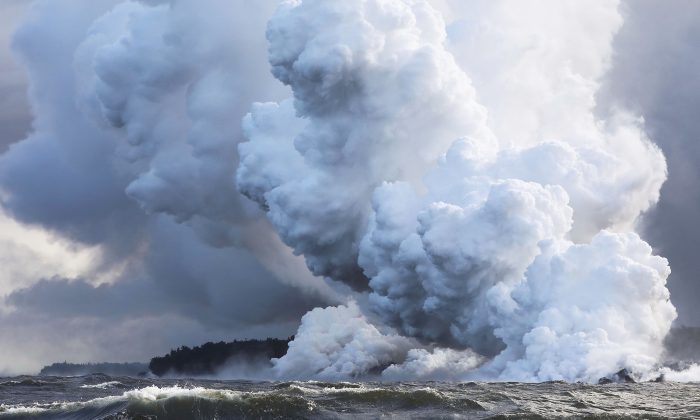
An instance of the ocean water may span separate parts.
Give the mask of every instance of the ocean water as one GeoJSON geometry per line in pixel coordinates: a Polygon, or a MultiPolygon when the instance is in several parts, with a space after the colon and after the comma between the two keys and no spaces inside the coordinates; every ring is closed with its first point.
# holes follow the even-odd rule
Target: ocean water
{"type": "Polygon", "coordinates": [[[522,419],[577,418],[606,419],[700,418],[700,384],[658,383],[591,385],[554,382],[533,384],[517,383],[489,383],[405,382],[399,383],[294,381],[290,382],[269,382],[133,378],[90,375],[79,377],[30,377],[0,378],[0,418],[81,419],[254,419],[262,418],[298,419],[362,419],[369,418],[424,419],[487,419],[510,418],[522,419]]]}

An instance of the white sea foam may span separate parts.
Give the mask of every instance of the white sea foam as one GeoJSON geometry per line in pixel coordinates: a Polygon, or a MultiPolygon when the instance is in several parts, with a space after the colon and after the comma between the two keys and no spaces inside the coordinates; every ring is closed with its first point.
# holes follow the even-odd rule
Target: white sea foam
{"type": "Polygon", "coordinates": [[[92,388],[103,389],[113,387],[122,384],[118,381],[110,381],[106,382],[97,384],[86,384],[81,386],[81,388],[85,388],[89,389],[92,388]]]}
{"type": "Polygon", "coordinates": [[[38,414],[46,411],[47,409],[38,405],[27,406],[19,405],[12,405],[0,404],[0,416],[9,415],[15,415],[38,414]]]}

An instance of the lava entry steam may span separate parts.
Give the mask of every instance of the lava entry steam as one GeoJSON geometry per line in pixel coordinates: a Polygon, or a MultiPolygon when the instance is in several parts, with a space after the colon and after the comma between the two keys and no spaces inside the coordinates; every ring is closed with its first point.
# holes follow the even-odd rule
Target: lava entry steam
{"type": "Polygon", "coordinates": [[[238,185],[241,192],[260,204],[283,241],[304,257],[312,273],[346,283],[360,295],[346,305],[314,310],[306,315],[288,354],[275,362],[279,376],[341,378],[379,371],[386,377],[478,377],[521,380],[594,380],[623,368],[649,375],[657,367],[664,339],[676,315],[665,284],[671,269],[633,230],[640,215],[659,199],[659,190],[667,175],[663,153],[645,137],[640,121],[620,111],[601,120],[594,113],[596,89],[610,59],[612,38],[622,22],[615,3],[550,3],[552,14],[577,12],[600,23],[593,39],[582,33],[567,34],[567,41],[581,43],[584,51],[572,52],[564,44],[546,52],[527,45],[524,36],[552,17],[520,17],[530,6],[520,3],[489,2],[462,24],[464,44],[448,45],[444,19],[428,2],[391,0],[338,1],[306,0],[283,2],[268,25],[269,57],[273,75],[292,89],[293,98],[282,102],[255,104],[243,124],[247,141],[239,145],[238,185]],[[511,54],[523,50],[522,58],[513,61],[511,54]],[[475,83],[470,77],[470,68],[479,74],[475,83]]]}

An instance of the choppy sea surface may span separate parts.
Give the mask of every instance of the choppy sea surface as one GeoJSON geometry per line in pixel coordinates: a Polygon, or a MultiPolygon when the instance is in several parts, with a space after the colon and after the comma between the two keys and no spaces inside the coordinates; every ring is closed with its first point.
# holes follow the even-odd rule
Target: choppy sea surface
{"type": "Polygon", "coordinates": [[[373,418],[422,419],[442,418],[487,419],[510,418],[524,419],[575,418],[606,419],[700,418],[700,384],[654,383],[591,385],[554,382],[532,384],[518,383],[476,383],[418,382],[386,383],[316,382],[312,381],[272,382],[132,378],[90,375],[78,377],[28,377],[0,378],[0,418],[93,419],[250,419],[264,418],[355,419],[373,418]]]}

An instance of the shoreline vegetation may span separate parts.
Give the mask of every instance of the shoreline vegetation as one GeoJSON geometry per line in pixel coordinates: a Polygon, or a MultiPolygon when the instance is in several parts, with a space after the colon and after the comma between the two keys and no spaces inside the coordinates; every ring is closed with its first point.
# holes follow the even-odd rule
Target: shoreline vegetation
{"type": "Polygon", "coordinates": [[[293,336],[285,339],[268,338],[264,340],[236,340],[232,342],[208,342],[200,346],[191,347],[183,346],[173,350],[165,356],[152,358],[149,364],[150,371],[155,375],[160,377],[166,375],[190,375],[199,376],[214,375],[222,369],[230,365],[258,365],[272,366],[270,359],[283,357],[288,349],[289,342],[293,340],[293,336]]]}
{"type": "Polygon", "coordinates": [[[80,376],[92,374],[103,374],[111,376],[146,376],[148,372],[148,364],[144,363],[111,363],[107,362],[101,363],[77,363],[59,362],[43,367],[39,373],[39,376],[80,376]]]}
{"type": "Polygon", "coordinates": [[[172,350],[166,355],[153,357],[149,363],[78,363],[60,362],[45,366],[39,373],[40,376],[79,376],[93,374],[103,374],[113,376],[147,376],[149,373],[159,377],[168,375],[197,377],[214,375],[228,366],[272,366],[271,359],[283,357],[288,349],[289,342],[293,340],[293,336],[285,339],[269,338],[262,340],[253,339],[249,340],[235,340],[231,342],[208,342],[195,347],[182,346],[172,350]]]}

